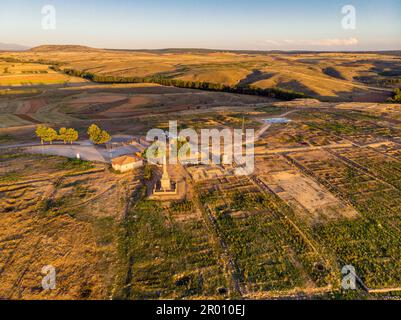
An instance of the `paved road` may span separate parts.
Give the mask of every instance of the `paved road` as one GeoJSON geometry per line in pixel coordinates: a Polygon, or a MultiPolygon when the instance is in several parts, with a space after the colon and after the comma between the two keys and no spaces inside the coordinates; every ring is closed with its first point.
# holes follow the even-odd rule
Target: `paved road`
{"type": "MultiPolygon", "coordinates": [[[[31,142],[29,143],[23,143],[8,145],[0,145],[0,149],[13,149],[29,147],[34,147],[38,146],[38,147],[42,146],[42,144],[38,142],[31,142]]],[[[88,141],[90,140],[82,140],[74,143],[73,146],[78,145],[86,146],[91,145],[93,145],[88,141]]],[[[66,145],[62,143],[56,142],[51,145],[47,144],[44,146],[65,146],[63,147],[70,146],[71,145],[66,145]]]]}
{"type": "Polygon", "coordinates": [[[109,162],[110,157],[105,154],[99,149],[93,146],[69,145],[47,145],[43,146],[39,146],[27,147],[24,152],[35,154],[40,154],[61,156],[69,158],[77,158],[78,154],[81,160],[94,161],[106,163],[109,162]]]}
{"type": "Polygon", "coordinates": [[[20,143],[22,144],[5,145],[0,145],[0,149],[14,149],[28,147],[39,146],[42,144],[34,143],[20,143]]]}
{"type": "Polygon", "coordinates": [[[82,160],[104,162],[102,163],[107,163],[111,162],[111,159],[122,155],[133,154],[137,152],[143,151],[143,147],[138,144],[116,148],[114,148],[111,152],[102,147],[97,147],[86,141],[79,141],[72,145],[64,144],[41,145],[40,143],[24,143],[9,145],[1,145],[0,148],[4,150],[9,149],[17,149],[24,148],[26,152],[36,154],[41,154],[61,156],[69,158],[77,158],[78,153],[82,160]]]}
{"type": "MultiPolygon", "coordinates": [[[[259,119],[256,120],[258,121],[264,124],[263,125],[256,133],[255,136],[255,142],[257,142],[272,125],[271,123],[267,123],[264,121],[262,121],[266,119],[266,117],[259,119]]],[[[277,118],[284,118],[291,114],[300,111],[298,110],[292,110],[283,114],[273,117],[271,117],[272,119],[277,118]]]]}
{"type": "Polygon", "coordinates": [[[105,163],[110,163],[113,158],[124,155],[133,154],[140,151],[139,149],[134,146],[127,146],[116,148],[111,151],[109,151],[102,147],[96,147],[92,145],[46,145],[44,146],[37,146],[27,147],[25,150],[26,152],[36,154],[41,154],[61,156],[69,158],[77,158],[79,154],[80,159],[88,161],[93,161],[105,163]]]}

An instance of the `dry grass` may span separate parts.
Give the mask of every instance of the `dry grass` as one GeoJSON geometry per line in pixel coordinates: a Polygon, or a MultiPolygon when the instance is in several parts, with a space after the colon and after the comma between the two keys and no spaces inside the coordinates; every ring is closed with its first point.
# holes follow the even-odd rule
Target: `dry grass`
{"type": "MultiPolygon", "coordinates": [[[[193,81],[204,81],[234,85],[244,80],[248,83],[264,88],[276,86],[305,92],[317,97],[328,99],[338,99],[349,101],[356,96],[372,91],[364,83],[358,82],[359,77],[367,77],[373,87],[377,79],[382,78],[381,73],[389,68],[398,69],[401,64],[398,58],[389,55],[371,54],[322,53],[308,54],[274,54],[211,52],[151,52],[99,50],[76,48],[47,47],[39,50],[21,53],[7,53],[3,55],[24,59],[44,59],[54,61],[63,62],[65,67],[101,74],[120,76],[132,76],[143,77],[158,74],[162,74],[169,77],[193,81]],[[253,75],[256,70],[259,76],[253,75]]],[[[369,96],[364,95],[363,97],[369,101],[369,96]]]]}
{"type": "Polygon", "coordinates": [[[41,85],[47,85],[62,84],[72,82],[84,82],[84,79],[75,78],[56,72],[50,69],[48,65],[29,63],[12,63],[8,62],[0,61],[0,86],[18,86],[41,85]]]}
{"type": "Polygon", "coordinates": [[[105,172],[96,172],[101,166],[91,169],[64,167],[65,160],[57,157],[45,157],[11,154],[1,154],[0,161],[0,247],[2,253],[0,257],[0,298],[27,299],[107,299],[111,293],[114,272],[112,266],[116,258],[116,231],[123,212],[125,191],[122,180],[129,182],[126,176],[115,176],[105,172]],[[47,265],[55,266],[57,274],[57,289],[53,291],[43,291],[41,284],[42,278],[41,269],[47,265]]]}

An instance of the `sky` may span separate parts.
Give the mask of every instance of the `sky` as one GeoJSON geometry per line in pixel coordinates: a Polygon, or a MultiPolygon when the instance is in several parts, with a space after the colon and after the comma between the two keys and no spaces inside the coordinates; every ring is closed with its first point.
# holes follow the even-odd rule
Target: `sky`
{"type": "Polygon", "coordinates": [[[44,44],[77,44],[100,48],[139,49],[183,48],[200,48],[238,50],[322,50],[326,51],[345,50],[401,50],[401,0],[209,0],[38,0],[0,0],[0,43],[13,43],[32,47],[44,44]],[[346,16],[341,10],[347,5],[352,5],[355,9],[355,28],[344,28],[343,23],[346,16]],[[42,8],[47,5],[55,7],[55,15],[49,16],[49,10],[42,14],[42,8]],[[49,21],[55,21],[54,28],[49,28],[49,21]]]}

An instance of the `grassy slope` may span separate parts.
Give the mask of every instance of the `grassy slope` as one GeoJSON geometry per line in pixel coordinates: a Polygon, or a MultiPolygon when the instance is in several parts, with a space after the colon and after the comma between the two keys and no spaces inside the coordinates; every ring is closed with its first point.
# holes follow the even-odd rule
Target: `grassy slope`
{"type": "Polygon", "coordinates": [[[118,76],[132,76],[143,77],[162,73],[173,78],[189,80],[229,84],[236,84],[245,79],[256,70],[262,73],[262,79],[255,78],[254,85],[264,88],[274,86],[307,92],[319,97],[348,97],[351,93],[369,90],[364,85],[355,81],[353,77],[360,76],[377,77],[383,65],[399,68],[401,63],[394,56],[369,53],[363,54],[330,53],[296,54],[291,55],[276,53],[267,54],[247,53],[213,52],[166,52],[93,50],[85,48],[76,48],[46,47],[38,50],[21,53],[6,53],[2,56],[14,56],[15,58],[36,60],[43,59],[53,61],[63,62],[65,67],[97,73],[118,76]],[[334,74],[326,69],[335,70],[334,74]]]}

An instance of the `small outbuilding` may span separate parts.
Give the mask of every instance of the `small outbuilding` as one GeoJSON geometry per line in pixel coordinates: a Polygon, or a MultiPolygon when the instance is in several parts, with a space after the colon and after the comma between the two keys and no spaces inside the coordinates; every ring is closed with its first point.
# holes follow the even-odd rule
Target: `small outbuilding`
{"type": "Polygon", "coordinates": [[[132,155],[127,155],[123,156],[112,159],[112,168],[117,171],[122,172],[126,172],[139,168],[143,166],[143,161],[140,157],[132,155]]]}

